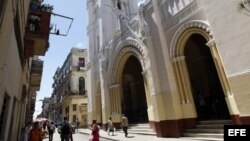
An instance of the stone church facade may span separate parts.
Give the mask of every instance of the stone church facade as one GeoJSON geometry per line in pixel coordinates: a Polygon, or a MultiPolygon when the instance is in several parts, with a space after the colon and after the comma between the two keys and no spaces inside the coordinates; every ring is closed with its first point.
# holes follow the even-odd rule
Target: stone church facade
{"type": "Polygon", "coordinates": [[[94,119],[105,127],[110,116],[117,125],[120,124],[122,112],[127,115],[130,123],[149,123],[151,127],[155,129],[157,136],[165,137],[169,136],[174,137],[180,137],[185,129],[196,127],[197,121],[208,120],[231,120],[235,124],[250,124],[250,89],[249,85],[250,81],[250,52],[249,43],[250,27],[248,26],[250,22],[250,18],[236,10],[237,4],[236,0],[207,1],[197,0],[148,0],[138,7],[136,0],[88,0],[87,3],[89,14],[88,37],[89,35],[89,61],[88,66],[87,79],[89,123],[94,119]]]}

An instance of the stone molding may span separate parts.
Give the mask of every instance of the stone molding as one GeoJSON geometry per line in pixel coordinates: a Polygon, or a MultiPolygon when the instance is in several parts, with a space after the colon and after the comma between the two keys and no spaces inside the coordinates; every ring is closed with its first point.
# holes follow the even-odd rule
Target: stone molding
{"type": "Polygon", "coordinates": [[[216,43],[215,44],[215,39],[212,39],[205,44],[209,47],[213,47],[216,43]]]}
{"type": "MultiPolygon", "coordinates": [[[[180,23],[185,19],[186,19],[201,9],[201,6],[199,1],[197,0],[193,0],[189,2],[181,9],[180,9],[174,13],[169,12],[171,16],[161,17],[162,19],[166,19],[163,21],[164,29],[165,31],[169,29],[170,29],[176,25],[180,23]]],[[[168,7],[167,3],[163,1],[161,5],[161,9],[162,8],[168,7]]],[[[165,16],[167,14],[164,12],[164,14],[161,14],[165,16]]]]}
{"type": "Polygon", "coordinates": [[[185,56],[181,56],[173,58],[172,57],[171,62],[177,62],[181,60],[185,60],[185,56]]]}
{"type": "Polygon", "coordinates": [[[208,35],[212,35],[212,33],[210,25],[207,21],[195,20],[193,20],[185,23],[180,27],[179,28],[175,33],[172,39],[172,41],[170,47],[170,57],[173,58],[175,57],[177,48],[178,41],[181,36],[184,32],[186,30],[192,28],[198,28],[203,30],[207,32],[208,35]]]}
{"type": "Polygon", "coordinates": [[[109,78],[109,84],[112,84],[117,83],[115,79],[116,79],[115,72],[118,68],[117,68],[120,62],[120,61],[125,54],[129,53],[133,53],[138,59],[141,65],[143,70],[145,69],[145,62],[147,54],[147,50],[146,46],[142,46],[140,42],[137,40],[132,38],[128,38],[125,40],[120,41],[117,45],[114,45],[115,48],[114,51],[113,51],[109,61],[108,68],[109,76],[111,76],[107,78],[109,78]]]}

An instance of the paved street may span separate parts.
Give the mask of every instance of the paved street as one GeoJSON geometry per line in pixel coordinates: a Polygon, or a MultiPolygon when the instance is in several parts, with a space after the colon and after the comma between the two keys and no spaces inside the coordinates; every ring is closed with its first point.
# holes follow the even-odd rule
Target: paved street
{"type": "MultiPolygon", "coordinates": [[[[100,137],[101,135],[100,141],[194,141],[194,139],[185,137],[179,138],[161,138],[154,136],[143,135],[133,134],[129,134],[127,138],[125,138],[123,133],[117,132],[116,131],[115,136],[108,136],[106,131],[102,130],[100,132],[100,137]]],[[[79,129],[79,131],[74,134],[73,135],[73,141],[88,141],[89,133],[92,132],[88,129],[79,129]]],[[[60,138],[59,133],[58,135],[57,131],[56,131],[53,138],[53,141],[61,141],[60,138]]],[[[48,136],[42,141],[49,141],[48,136]]],[[[195,139],[195,141],[197,141],[200,139],[195,139]]]]}
{"type": "MultiPolygon", "coordinates": [[[[73,134],[73,141],[90,141],[88,140],[89,136],[89,135],[81,133],[77,133],[73,134]]],[[[54,141],[61,141],[60,136],[57,131],[54,133],[53,140],[54,141]]],[[[113,141],[111,140],[105,139],[101,138],[100,141],[113,141]]],[[[49,141],[48,135],[47,137],[42,140],[44,141],[49,141]]]]}

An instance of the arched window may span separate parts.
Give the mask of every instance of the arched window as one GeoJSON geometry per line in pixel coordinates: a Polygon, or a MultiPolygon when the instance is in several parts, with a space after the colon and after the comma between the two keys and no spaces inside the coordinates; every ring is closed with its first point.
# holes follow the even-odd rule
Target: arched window
{"type": "Polygon", "coordinates": [[[79,94],[85,94],[85,78],[84,77],[80,77],[79,80],[79,94]]]}

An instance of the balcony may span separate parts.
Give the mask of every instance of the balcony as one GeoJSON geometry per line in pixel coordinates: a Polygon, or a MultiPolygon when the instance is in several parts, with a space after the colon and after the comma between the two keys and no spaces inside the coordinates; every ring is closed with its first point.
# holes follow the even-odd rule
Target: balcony
{"type": "Polygon", "coordinates": [[[26,57],[31,57],[35,55],[40,55],[44,56],[49,46],[49,41],[48,43],[49,38],[50,28],[50,20],[52,7],[48,5],[45,5],[39,4],[33,1],[34,2],[31,2],[29,11],[27,23],[25,33],[25,51],[26,57]]]}
{"type": "Polygon", "coordinates": [[[39,60],[33,60],[32,62],[31,71],[31,75],[30,80],[31,88],[32,86],[35,90],[39,90],[40,89],[40,85],[42,76],[43,66],[43,61],[39,60]]]}

